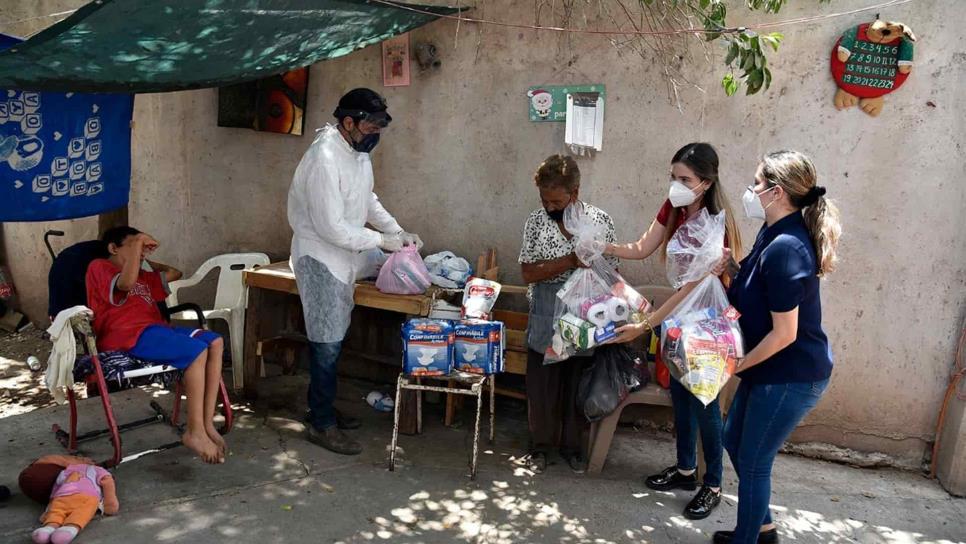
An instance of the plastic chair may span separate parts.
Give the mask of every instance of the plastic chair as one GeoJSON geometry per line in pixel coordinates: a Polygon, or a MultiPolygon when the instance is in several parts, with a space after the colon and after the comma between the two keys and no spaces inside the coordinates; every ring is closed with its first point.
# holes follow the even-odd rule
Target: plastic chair
{"type": "MultiPolygon", "coordinates": [[[[206,320],[220,319],[227,322],[229,329],[233,383],[235,390],[244,386],[243,357],[245,314],[248,298],[248,291],[243,282],[242,272],[247,269],[270,264],[270,258],[264,253],[238,253],[213,256],[205,261],[191,277],[169,283],[171,293],[167,300],[169,306],[178,306],[178,294],[179,290],[199,284],[212,270],[219,269],[219,276],[213,308],[202,311],[206,320]]],[[[182,312],[171,316],[171,320],[189,320],[193,317],[188,313],[182,312]]]]}

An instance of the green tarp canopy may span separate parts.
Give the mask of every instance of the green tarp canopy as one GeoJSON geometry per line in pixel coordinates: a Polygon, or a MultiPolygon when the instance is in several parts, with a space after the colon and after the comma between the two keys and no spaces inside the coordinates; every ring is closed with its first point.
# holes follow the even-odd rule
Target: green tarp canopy
{"type": "Polygon", "coordinates": [[[371,0],[97,0],[78,9],[73,15],[0,54],[0,89],[56,91],[146,93],[222,86],[281,73],[345,54],[421,26],[436,19],[436,14],[456,13],[457,9],[371,0]],[[399,6],[410,6],[426,14],[399,6]]]}

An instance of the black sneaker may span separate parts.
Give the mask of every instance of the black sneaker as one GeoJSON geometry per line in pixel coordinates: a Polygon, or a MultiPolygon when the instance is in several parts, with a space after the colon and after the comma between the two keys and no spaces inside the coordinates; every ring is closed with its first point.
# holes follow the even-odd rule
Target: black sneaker
{"type": "Polygon", "coordinates": [[[682,489],[692,491],[697,488],[697,484],[696,471],[690,475],[686,476],[681,474],[678,470],[676,466],[672,466],[658,474],[649,476],[645,480],[645,484],[651,489],[659,491],[667,491],[675,489],[682,489]]]}
{"type": "Polygon", "coordinates": [[[686,518],[692,520],[699,520],[707,518],[720,503],[721,497],[720,489],[717,493],[710,486],[703,485],[700,490],[687,505],[683,513],[686,518]]]}
{"type": "Polygon", "coordinates": [[[335,426],[320,431],[309,425],[307,431],[307,439],[312,443],[336,453],[344,455],[356,455],[362,452],[362,446],[335,426]]]}
{"type": "MultiPolygon", "coordinates": [[[[771,529],[771,530],[760,532],[758,536],[757,543],[760,544],[777,544],[779,541],[779,537],[776,529],[771,529]]],[[[713,544],[730,544],[734,542],[734,531],[716,531],[713,536],[713,544]]]]}
{"type": "Polygon", "coordinates": [[[335,409],[337,428],[344,430],[353,430],[361,427],[361,421],[340,411],[341,410],[335,409]]]}
{"type": "Polygon", "coordinates": [[[587,469],[587,462],[580,454],[567,451],[561,451],[560,454],[570,467],[574,473],[581,474],[585,473],[587,469]]]}

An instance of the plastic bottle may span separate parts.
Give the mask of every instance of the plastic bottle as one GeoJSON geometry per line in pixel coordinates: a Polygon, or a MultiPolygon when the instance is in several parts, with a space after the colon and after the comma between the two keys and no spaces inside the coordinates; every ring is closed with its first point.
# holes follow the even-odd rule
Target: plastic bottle
{"type": "Polygon", "coordinates": [[[41,369],[41,364],[38,358],[32,355],[27,358],[27,364],[31,371],[37,371],[41,369]]]}

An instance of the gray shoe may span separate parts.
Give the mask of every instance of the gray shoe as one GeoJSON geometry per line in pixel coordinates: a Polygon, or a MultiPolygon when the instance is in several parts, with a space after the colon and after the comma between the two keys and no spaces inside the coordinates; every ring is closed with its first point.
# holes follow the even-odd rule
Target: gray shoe
{"type": "Polygon", "coordinates": [[[335,426],[329,428],[324,430],[317,430],[309,424],[307,432],[307,439],[312,443],[336,453],[344,455],[356,455],[362,453],[362,446],[335,426]]]}

